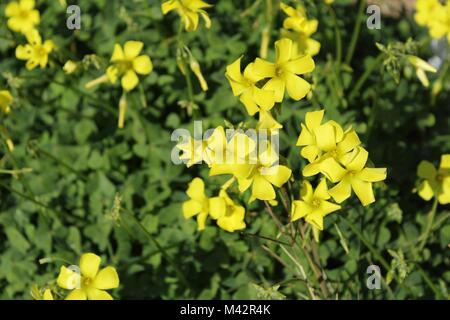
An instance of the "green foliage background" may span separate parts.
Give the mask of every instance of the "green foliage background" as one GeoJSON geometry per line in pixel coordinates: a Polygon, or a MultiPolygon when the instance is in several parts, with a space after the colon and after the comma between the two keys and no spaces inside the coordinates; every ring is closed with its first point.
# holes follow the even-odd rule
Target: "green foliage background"
{"type": "MultiPolygon", "coordinates": [[[[37,1],[42,20],[39,29],[45,39],[52,38],[59,48],[47,69],[28,72],[14,54],[15,47],[25,38],[6,29],[3,0],[0,7],[0,88],[10,88],[15,99],[11,115],[0,119],[17,147],[12,153],[6,150],[4,132],[0,154],[2,169],[33,168],[31,173],[0,177],[0,298],[30,298],[31,284],[53,287],[62,259],[76,264],[81,253],[94,252],[102,256],[103,263],[116,266],[122,285],[112,294],[118,298],[199,298],[304,298],[308,292],[298,277],[298,264],[309,265],[302,252],[261,238],[223,231],[211,222],[200,234],[194,220],[185,221],[180,212],[188,182],[195,176],[203,177],[209,192],[215,192],[223,180],[207,178],[207,168],[196,166],[191,169],[171,163],[170,154],[174,144],[170,139],[173,128],[193,128],[193,120],[202,120],[204,129],[224,124],[224,119],[234,124],[249,120],[244,108],[233,95],[224,74],[226,66],[243,54],[247,63],[258,56],[262,29],[268,24],[267,3],[274,2],[269,56],[273,58],[273,43],[278,37],[284,15],[277,9],[277,1],[229,0],[216,1],[208,11],[213,22],[211,30],[201,29],[182,37],[199,61],[210,89],[203,94],[195,80],[195,99],[200,109],[196,117],[189,117],[177,102],[187,99],[185,80],[176,65],[176,38],[180,18],[173,13],[163,17],[159,1],[149,0],[79,0],[77,4],[82,8],[82,30],[75,32],[66,29],[66,9],[57,1],[37,1]],[[129,96],[129,109],[124,129],[117,129],[117,108],[122,88],[106,84],[88,92],[83,85],[103,73],[116,42],[123,44],[127,39],[145,42],[144,52],[152,57],[154,69],[129,96]],[[87,54],[96,54],[100,60],[100,71],[93,68],[71,75],[65,75],[61,68],[67,59],[80,60],[87,54]],[[117,193],[123,198],[119,221],[114,219],[114,200],[117,193]],[[284,260],[284,266],[262,249],[264,244],[284,260]],[[168,259],[155,244],[154,238],[173,260],[168,259]],[[133,218],[139,220],[146,229],[146,234],[133,218]],[[286,251],[296,258],[291,260],[286,251]]],[[[450,241],[449,206],[439,206],[432,233],[424,250],[414,252],[431,206],[412,192],[416,185],[416,167],[423,158],[438,163],[441,154],[450,152],[448,77],[444,77],[444,87],[433,103],[430,90],[423,88],[411,70],[402,71],[398,85],[388,73],[373,72],[352,101],[347,97],[362,73],[374,63],[381,67],[375,42],[386,44],[411,38],[422,42],[418,56],[430,57],[426,31],[418,27],[409,15],[394,19],[382,16],[382,30],[369,30],[363,25],[351,66],[344,65],[336,72],[336,36],[331,13],[321,1],[306,1],[308,16],[319,19],[319,31],[313,37],[322,43],[321,53],[314,58],[317,66],[312,75],[315,84],[313,99],[300,101],[286,100],[277,118],[284,126],[281,135],[281,150],[298,182],[304,163],[295,144],[305,112],[325,107],[328,118],[356,128],[377,167],[388,167],[388,179],[376,189],[377,203],[364,209],[355,198],[347,202],[344,209],[327,217],[319,248],[320,259],[335,293],[327,298],[349,299],[368,298],[447,298],[450,280],[448,245],[450,241]],[[371,263],[380,266],[384,278],[391,269],[397,278],[380,290],[368,290],[366,269],[371,263]]],[[[348,49],[358,10],[353,0],[338,0],[334,3],[344,58],[348,49]]],[[[277,228],[262,204],[247,205],[246,232],[276,238],[277,228]]],[[[275,212],[286,222],[280,205],[275,212]]],[[[314,272],[306,266],[305,271],[309,278],[314,272]]]]}

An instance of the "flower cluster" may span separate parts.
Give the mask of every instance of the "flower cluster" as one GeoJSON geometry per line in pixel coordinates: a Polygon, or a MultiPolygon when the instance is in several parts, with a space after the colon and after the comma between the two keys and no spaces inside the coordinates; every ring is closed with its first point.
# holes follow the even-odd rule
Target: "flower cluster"
{"type": "Polygon", "coordinates": [[[432,38],[438,39],[443,37],[447,37],[448,42],[450,43],[450,3],[443,4],[438,0],[417,0],[416,7],[416,11],[415,18],[416,22],[420,25],[428,28],[429,33],[432,38]]]}
{"type": "Polygon", "coordinates": [[[236,230],[244,229],[246,226],[244,221],[245,211],[244,207],[236,204],[229,196],[224,188],[221,189],[218,196],[209,198],[205,194],[205,188],[203,180],[199,178],[196,178],[191,181],[187,190],[187,195],[191,198],[183,203],[183,214],[186,219],[196,216],[198,225],[198,230],[203,230],[205,227],[205,223],[208,216],[217,221],[217,225],[221,228],[227,231],[232,232],[236,230]]]}
{"type": "Polygon", "coordinates": [[[361,146],[361,142],[356,132],[351,127],[345,130],[333,120],[323,123],[324,110],[306,113],[305,124],[301,124],[302,129],[296,145],[302,147],[300,155],[310,162],[303,169],[303,176],[308,177],[322,174],[326,179],[322,179],[316,190],[313,194],[310,185],[306,184],[302,193],[303,202],[297,204],[293,209],[293,220],[306,216],[305,220],[312,223],[321,231],[323,227],[321,220],[323,216],[340,208],[325,201],[332,197],[339,204],[349,198],[353,190],[363,205],[367,206],[375,201],[372,187],[372,183],[381,181],[386,179],[386,168],[374,168],[367,166],[368,158],[368,152],[361,146]],[[337,184],[328,190],[326,180],[337,184]]]}
{"type": "Polygon", "coordinates": [[[242,74],[241,69],[241,57],[228,66],[226,72],[226,76],[230,83],[234,96],[239,96],[240,100],[244,105],[249,115],[253,115],[259,112],[259,124],[258,128],[271,129],[278,129],[282,127],[271,115],[270,112],[276,102],[282,102],[286,90],[290,97],[297,101],[305,97],[311,89],[311,85],[305,80],[299,76],[313,71],[315,67],[314,62],[310,55],[305,54],[300,56],[295,52],[293,41],[287,38],[283,38],[275,43],[276,51],[276,62],[271,62],[258,58],[253,62],[247,65],[242,74]]]}
{"type": "Polygon", "coordinates": [[[438,202],[441,204],[450,204],[450,154],[446,154],[441,157],[440,165],[438,169],[430,162],[425,160],[421,161],[417,169],[417,174],[421,179],[419,190],[419,196],[427,201],[431,200],[433,197],[437,197],[438,202]]]}
{"type": "Polygon", "coordinates": [[[211,21],[208,15],[204,9],[208,8],[213,6],[201,0],[171,0],[164,2],[161,6],[163,14],[165,15],[174,9],[178,13],[182,20],[186,31],[193,31],[197,30],[199,22],[199,14],[204,21],[207,28],[210,28],[211,24],[211,21]]]}
{"type": "MultiPolygon", "coordinates": [[[[86,253],[80,256],[79,266],[71,266],[69,267],[61,266],[59,274],[57,278],[56,283],[60,288],[71,291],[65,296],[65,300],[112,300],[113,298],[106,290],[117,288],[119,285],[119,278],[116,270],[114,267],[108,266],[99,270],[101,259],[98,255],[91,253],[86,253]]],[[[54,300],[54,295],[50,288],[46,288],[42,296],[39,293],[36,298],[44,300],[54,300]]]]}
{"type": "Polygon", "coordinates": [[[281,31],[281,36],[291,39],[293,42],[293,56],[307,54],[314,56],[318,54],[321,46],[319,42],[310,37],[316,32],[318,27],[318,20],[314,19],[309,20],[306,14],[305,8],[303,6],[299,6],[296,8],[291,7],[283,3],[280,3],[280,7],[288,17],[284,19],[283,28],[281,31]]]}
{"type": "Polygon", "coordinates": [[[17,59],[27,61],[26,66],[27,70],[32,70],[38,66],[41,68],[45,68],[48,63],[49,54],[54,50],[54,43],[50,40],[43,41],[41,36],[36,28],[40,22],[40,13],[35,7],[35,0],[20,0],[20,2],[13,1],[6,6],[5,15],[9,18],[7,24],[12,31],[22,33],[25,37],[28,43],[24,45],[19,45],[16,49],[16,55],[17,59]]]}

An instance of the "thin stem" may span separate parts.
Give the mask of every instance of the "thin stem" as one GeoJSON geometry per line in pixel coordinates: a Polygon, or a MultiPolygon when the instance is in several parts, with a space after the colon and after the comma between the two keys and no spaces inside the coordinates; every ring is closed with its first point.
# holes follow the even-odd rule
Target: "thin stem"
{"type": "Polygon", "coordinates": [[[62,166],[78,176],[78,177],[84,181],[88,180],[87,179],[84,175],[77,170],[73,168],[73,167],[61,160],[56,157],[50,153],[46,151],[35,145],[34,145],[31,147],[37,151],[37,152],[42,154],[52,160],[56,162],[62,166]]]}
{"type": "Polygon", "coordinates": [[[31,168],[22,168],[24,169],[20,169],[10,170],[0,169],[0,174],[6,174],[15,175],[19,174],[32,172],[34,170],[31,168]]]}
{"type": "Polygon", "coordinates": [[[45,204],[37,200],[33,197],[25,194],[17,190],[10,187],[5,184],[0,182],[0,187],[2,187],[7,190],[27,200],[32,202],[37,205],[43,208],[51,211],[59,215],[61,215],[63,214],[57,211],[45,204]]]}
{"type": "Polygon", "coordinates": [[[357,94],[358,95],[361,88],[367,80],[368,78],[375,69],[379,66],[382,61],[383,57],[383,53],[380,53],[375,59],[375,60],[364,72],[357,81],[351,92],[350,92],[348,100],[351,102],[355,98],[357,94]]]}
{"type": "Polygon", "coordinates": [[[290,247],[290,244],[286,242],[281,241],[279,240],[264,236],[256,234],[244,232],[240,232],[241,235],[246,236],[254,237],[270,241],[280,244],[289,245],[290,247]]]}
{"type": "Polygon", "coordinates": [[[437,209],[438,201],[438,197],[436,196],[435,195],[432,207],[427,217],[427,225],[425,231],[424,237],[420,245],[419,246],[419,251],[423,249],[426,244],[433,225],[433,223],[437,209]]]}
{"type": "Polygon", "coordinates": [[[191,286],[177,265],[173,259],[154,237],[151,234],[147,229],[136,217],[132,211],[125,208],[121,208],[124,212],[128,214],[131,218],[138,226],[141,230],[147,237],[156,247],[158,250],[166,259],[172,266],[177,274],[179,278],[187,288],[191,289],[191,286]]]}
{"type": "Polygon", "coordinates": [[[365,0],[359,0],[359,5],[358,12],[353,31],[350,44],[347,53],[345,61],[346,65],[350,65],[353,57],[356,46],[360,33],[362,23],[364,16],[364,14],[365,0]]]}

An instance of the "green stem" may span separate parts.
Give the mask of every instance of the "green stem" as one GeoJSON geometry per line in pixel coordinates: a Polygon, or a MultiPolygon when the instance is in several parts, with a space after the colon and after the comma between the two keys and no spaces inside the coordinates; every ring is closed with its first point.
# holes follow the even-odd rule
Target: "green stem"
{"type": "Polygon", "coordinates": [[[435,196],[431,210],[428,215],[427,220],[427,224],[423,240],[419,246],[419,251],[423,249],[425,246],[427,242],[427,240],[431,231],[433,223],[437,209],[438,202],[438,198],[439,197],[435,196]]]}
{"type": "Polygon", "coordinates": [[[365,0],[360,0],[359,5],[358,12],[353,31],[350,44],[347,53],[345,61],[346,65],[350,65],[353,57],[356,46],[360,33],[362,23],[364,16],[364,14],[365,0]]]}
{"type": "Polygon", "coordinates": [[[37,146],[32,146],[37,152],[42,154],[52,160],[56,162],[62,166],[78,176],[81,180],[86,181],[87,179],[84,175],[77,170],[73,168],[73,167],[59,159],[50,153],[44,150],[37,146]]]}
{"type": "Polygon", "coordinates": [[[141,230],[147,237],[156,247],[157,249],[167,261],[171,264],[178,276],[180,280],[186,287],[186,288],[191,289],[191,286],[173,259],[154,237],[151,234],[143,224],[136,217],[132,211],[125,208],[121,208],[124,212],[128,214],[131,218],[138,226],[141,230]]]}
{"type": "Polygon", "coordinates": [[[352,231],[361,241],[369,250],[374,256],[383,266],[386,270],[389,270],[390,268],[389,264],[382,256],[377,250],[376,248],[372,246],[370,242],[367,239],[349,220],[342,216],[338,217],[343,220],[352,231]]]}
{"type": "Polygon", "coordinates": [[[2,187],[7,190],[25,199],[30,201],[39,206],[43,208],[51,211],[59,215],[61,215],[63,214],[57,211],[45,204],[36,200],[34,197],[27,195],[21,192],[10,187],[5,184],[0,182],[0,187],[2,187]]]}
{"type": "Polygon", "coordinates": [[[383,57],[383,53],[380,53],[375,59],[375,60],[364,72],[357,81],[351,92],[350,92],[348,100],[351,102],[356,96],[359,92],[361,88],[367,80],[368,78],[375,69],[379,66],[382,61],[383,57]]]}

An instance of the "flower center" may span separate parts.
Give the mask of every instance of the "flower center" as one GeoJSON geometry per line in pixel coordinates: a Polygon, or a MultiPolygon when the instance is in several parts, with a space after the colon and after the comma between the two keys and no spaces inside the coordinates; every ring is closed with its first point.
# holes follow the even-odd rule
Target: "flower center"
{"type": "Polygon", "coordinates": [[[442,182],[444,179],[443,175],[442,174],[438,174],[436,175],[436,179],[438,182],[442,182]]]}
{"type": "Polygon", "coordinates": [[[338,157],[338,151],[335,149],[331,151],[330,152],[331,157],[336,158],[338,157]]]}
{"type": "Polygon", "coordinates": [[[312,204],[313,207],[315,208],[319,208],[321,204],[321,201],[318,199],[313,199],[312,204]]]}
{"type": "Polygon", "coordinates": [[[275,73],[277,77],[281,77],[283,74],[283,68],[282,68],[278,66],[277,66],[275,70],[275,73]]]}
{"type": "Polygon", "coordinates": [[[36,47],[35,51],[37,56],[42,57],[46,56],[47,54],[47,52],[45,48],[43,47],[45,46],[40,45],[36,47]]]}
{"type": "Polygon", "coordinates": [[[25,10],[21,10],[19,14],[20,18],[24,20],[28,19],[29,15],[29,11],[25,10]]]}
{"type": "Polygon", "coordinates": [[[83,277],[82,282],[82,287],[86,288],[90,286],[92,283],[92,279],[87,277],[83,277]]]}
{"type": "Polygon", "coordinates": [[[129,70],[133,69],[133,65],[132,61],[128,60],[121,60],[117,65],[118,69],[120,74],[122,74],[129,70]]]}

